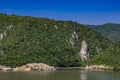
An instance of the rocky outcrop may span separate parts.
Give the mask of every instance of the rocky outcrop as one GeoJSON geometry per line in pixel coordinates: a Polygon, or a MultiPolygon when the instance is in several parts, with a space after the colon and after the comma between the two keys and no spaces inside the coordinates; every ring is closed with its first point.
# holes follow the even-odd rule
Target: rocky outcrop
{"type": "Polygon", "coordinates": [[[11,25],[7,27],[7,29],[11,29],[13,26],[13,24],[11,24],[11,25]]]}
{"type": "Polygon", "coordinates": [[[20,66],[13,68],[5,66],[0,65],[0,70],[5,71],[30,71],[34,70],[45,71],[52,71],[56,70],[55,67],[47,65],[48,64],[40,63],[28,63],[28,64],[20,66]]]}
{"type": "MultiPolygon", "coordinates": [[[[4,40],[2,39],[4,38],[8,35],[6,34],[7,30],[12,28],[13,26],[13,24],[12,24],[8,27],[7,28],[7,29],[1,33],[0,34],[0,41],[4,40]]],[[[4,52],[1,48],[0,51],[0,56],[5,56],[4,52]]]]}
{"type": "Polygon", "coordinates": [[[57,29],[58,31],[58,29],[57,25],[54,25],[55,29],[57,29]]]}
{"type": "Polygon", "coordinates": [[[4,36],[3,35],[1,32],[0,36],[0,40],[2,40],[4,36]]]}
{"type": "Polygon", "coordinates": [[[82,43],[80,52],[80,56],[82,60],[83,61],[87,60],[89,57],[88,47],[86,42],[83,40],[82,43]]]}
{"type": "Polygon", "coordinates": [[[6,35],[7,37],[6,31],[11,29],[13,26],[13,24],[9,25],[11,26],[8,26],[6,30],[1,33],[0,34],[0,42],[6,35]]]}
{"type": "Polygon", "coordinates": [[[85,70],[113,70],[113,67],[109,66],[101,65],[89,65],[91,66],[87,66],[86,65],[85,70]]]}
{"type": "Polygon", "coordinates": [[[12,71],[12,68],[8,66],[6,66],[0,65],[0,70],[5,71],[12,71]]]}
{"type": "Polygon", "coordinates": [[[3,33],[4,37],[5,36],[7,35],[5,30],[3,33]]]}
{"type": "Polygon", "coordinates": [[[4,32],[0,34],[0,41],[6,36],[6,32],[4,30],[4,32]]]}
{"type": "Polygon", "coordinates": [[[69,41],[72,47],[73,47],[75,43],[78,39],[78,36],[75,31],[74,31],[72,35],[71,36],[70,40],[69,41]]]}

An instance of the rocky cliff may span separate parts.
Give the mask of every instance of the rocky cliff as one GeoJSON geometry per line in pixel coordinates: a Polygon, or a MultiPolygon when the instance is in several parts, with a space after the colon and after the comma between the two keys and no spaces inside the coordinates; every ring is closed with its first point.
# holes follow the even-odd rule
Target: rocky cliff
{"type": "Polygon", "coordinates": [[[87,60],[89,57],[88,47],[86,41],[84,40],[83,39],[80,52],[80,56],[82,60],[83,61],[87,60]]]}

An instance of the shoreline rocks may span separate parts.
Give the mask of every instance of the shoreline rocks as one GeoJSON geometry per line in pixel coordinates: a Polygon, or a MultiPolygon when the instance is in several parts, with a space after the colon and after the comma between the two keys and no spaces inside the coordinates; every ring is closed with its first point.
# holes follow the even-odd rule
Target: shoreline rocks
{"type": "Polygon", "coordinates": [[[101,65],[88,65],[90,66],[86,66],[85,69],[86,70],[91,70],[100,71],[109,70],[113,70],[113,67],[109,66],[101,65]]]}
{"type": "MultiPolygon", "coordinates": [[[[28,64],[20,66],[18,66],[14,68],[7,66],[0,65],[0,70],[4,72],[13,71],[13,72],[18,71],[36,71],[34,70],[41,71],[55,71],[56,69],[60,70],[58,69],[62,70],[60,67],[59,69],[49,65],[42,63],[28,63],[28,64]]],[[[102,71],[109,70],[113,70],[114,68],[110,66],[100,65],[90,65],[85,67],[80,68],[82,67],[77,67],[78,70],[79,69],[89,70],[98,71],[102,71]]],[[[74,69],[76,69],[76,66],[75,68],[73,67],[71,68],[70,66],[69,68],[74,69]]],[[[67,68],[65,68],[65,69],[69,69],[67,68]]]]}
{"type": "Polygon", "coordinates": [[[52,71],[56,70],[56,68],[52,66],[46,65],[48,64],[40,63],[28,63],[28,64],[20,66],[13,68],[12,68],[8,66],[6,66],[0,65],[0,70],[5,71],[31,71],[35,70],[42,71],[52,71]]]}

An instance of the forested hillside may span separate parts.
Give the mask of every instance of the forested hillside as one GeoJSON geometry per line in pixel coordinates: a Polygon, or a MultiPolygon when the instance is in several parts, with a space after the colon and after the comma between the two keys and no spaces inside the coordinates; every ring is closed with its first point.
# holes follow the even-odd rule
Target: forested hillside
{"type": "Polygon", "coordinates": [[[99,54],[104,52],[109,46],[112,43],[106,38],[105,38],[99,33],[81,24],[76,23],[78,22],[66,21],[58,21],[50,19],[44,18],[38,18],[26,16],[20,16],[12,15],[0,14],[0,64],[5,65],[13,66],[13,67],[24,64],[30,62],[41,62],[49,64],[55,66],[82,66],[83,64],[79,56],[79,52],[81,47],[81,43],[84,39],[85,40],[88,46],[90,57],[91,60],[95,55],[99,55],[99,54]],[[73,35],[75,32],[77,37],[78,35],[78,38],[74,40],[71,40],[72,37],[74,37],[73,35]]]}
{"type": "Polygon", "coordinates": [[[101,65],[102,64],[114,67],[115,71],[117,68],[119,72],[120,70],[120,42],[115,42],[117,43],[114,43],[107,49],[102,53],[89,61],[88,60],[89,64],[93,64],[91,65],[96,64],[101,65]]]}
{"type": "Polygon", "coordinates": [[[89,27],[93,29],[94,29],[102,34],[112,40],[116,41],[120,41],[120,24],[108,23],[107,24],[99,25],[86,25],[89,27]]]}

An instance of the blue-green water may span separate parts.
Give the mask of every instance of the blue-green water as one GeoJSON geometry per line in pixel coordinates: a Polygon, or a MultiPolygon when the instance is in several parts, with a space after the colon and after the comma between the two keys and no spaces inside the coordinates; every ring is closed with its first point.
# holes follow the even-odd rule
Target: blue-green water
{"type": "Polygon", "coordinates": [[[116,72],[104,72],[92,71],[76,70],[61,70],[61,71],[45,72],[34,71],[30,72],[2,72],[1,70],[0,75],[0,80],[120,80],[120,73],[116,72]]]}

